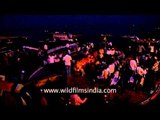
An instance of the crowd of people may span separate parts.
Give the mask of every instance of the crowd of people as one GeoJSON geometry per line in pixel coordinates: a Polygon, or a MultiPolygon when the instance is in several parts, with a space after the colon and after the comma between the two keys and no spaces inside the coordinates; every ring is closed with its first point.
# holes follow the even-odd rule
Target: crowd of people
{"type": "MultiPolygon", "coordinates": [[[[137,92],[141,91],[151,95],[155,88],[155,84],[160,78],[160,49],[157,43],[148,42],[140,43],[133,42],[132,44],[127,45],[127,51],[124,51],[123,48],[121,49],[115,45],[110,41],[105,41],[101,40],[99,45],[97,45],[92,42],[88,42],[84,44],[78,44],[77,48],[71,49],[68,44],[67,44],[65,49],[51,53],[46,52],[49,50],[47,43],[40,49],[35,54],[31,53],[24,49],[17,49],[15,52],[11,51],[2,55],[0,65],[0,77],[2,81],[7,80],[5,81],[16,83],[23,83],[27,82],[28,77],[31,73],[30,69],[37,68],[35,67],[48,65],[53,69],[59,69],[57,68],[53,68],[55,63],[61,63],[63,66],[65,71],[64,75],[66,81],[64,86],[84,88],[87,87],[91,87],[110,88],[116,88],[122,92],[127,89],[128,90],[137,92]]],[[[87,99],[86,96],[83,101],[79,95],[75,93],[70,95],[68,104],[70,104],[74,106],[78,106],[86,103],[87,99]]],[[[43,100],[46,104],[46,101],[43,96],[43,100]]]]}

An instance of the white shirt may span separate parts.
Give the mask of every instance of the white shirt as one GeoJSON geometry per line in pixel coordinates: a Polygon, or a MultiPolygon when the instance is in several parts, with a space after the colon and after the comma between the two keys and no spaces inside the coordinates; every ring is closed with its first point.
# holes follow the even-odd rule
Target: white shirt
{"type": "Polygon", "coordinates": [[[114,55],[116,51],[114,50],[107,50],[107,55],[114,55]]]}
{"type": "Polygon", "coordinates": [[[48,63],[51,64],[55,62],[55,56],[48,56],[48,63]]]}
{"type": "Polygon", "coordinates": [[[135,71],[137,67],[137,64],[135,60],[130,60],[130,66],[131,70],[135,71]]]}
{"type": "Polygon", "coordinates": [[[71,62],[72,58],[71,56],[67,54],[67,56],[66,54],[63,58],[63,62],[64,61],[66,66],[71,66],[71,62]]]}
{"type": "Polygon", "coordinates": [[[154,51],[154,46],[150,46],[151,50],[149,51],[153,53],[154,51]]]}
{"type": "Polygon", "coordinates": [[[114,73],[115,69],[115,64],[110,64],[108,68],[110,73],[112,73],[110,74],[114,73]]]}

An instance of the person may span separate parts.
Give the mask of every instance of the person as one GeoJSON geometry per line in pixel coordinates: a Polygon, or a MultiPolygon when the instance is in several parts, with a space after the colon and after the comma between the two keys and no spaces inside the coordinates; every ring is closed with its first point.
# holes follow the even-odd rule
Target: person
{"type": "MultiPolygon", "coordinates": [[[[0,83],[4,81],[6,81],[6,77],[5,70],[3,70],[2,63],[0,61],[0,83]]],[[[3,90],[0,90],[0,98],[3,94],[3,90]]],[[[1,87],[1,86],[0,85],[0,87],[1,87]]]]}
{"type": "MultiPolygon", "coordinates": [[[[5,75],[0,75],[0,81],[5,81],[6,77],[5,75]]],[[[0,90],[0,96],[4,95],[3,94],[3,90],[0,90]]]]}
{"type": "Polygon", "coordinates": [[[83,69],[82,62],[81,61],[77,61],[76,65],[74,67],[74,71],[76,75],[84,76],[85,74],[84,67],[83,69]]]}
{"type": "Polygon", "coordinates": [[[43,49],[47,51],[48,49],[48,45],[46,44],[44,44],[43,49]]]}
{"type": "Polygon", "coordinates": [[[114,73],[114,77],[110,79],[112,80],[111,81],[110,86],[114,86],[117,85],[117,84],[119,81],[120,80],[119,71],[117,71],[114,73]]]}
{"type": "Polygon", "coordinates": [[[158,80],[159,78],[159,73],[160,65],[160,61],[159,61],[157,56],[155,56],[154,59],[154,63],[152,67],[153,74],[153,78],[154,80],[158,80]]]}
{"type": "Polygon", "coordinates": [[[136,60],[132,60],[134,59],[130,60],[130,69],[133,71],[135,71],[137,67],[137,63],[136,60]]]}
{"type": "Polygon", "coordinates": [[[138,54],[141,55],[144,53],[145,49],[144,45],[138,45],[138,54]]]}
{"type": "Polygon", "coordinates": [[[71,65],[72,57],[68,54],[66,54],[63,58],[64,63],[66,67],[66,74],[68,78],[71,74],[71,65]]]}
{"type": "Polygon", "coordinates": [[[137,79],[135,85],[136,83],[135,90],[140,90],[143,86],[145,81],[145,77],[148,71],[148,69],[143,69],[143,68],[139,66],[136,68],[137,76],[136,74],[135,79],[137,79]]]}
{"type": "Polygon", "coordinates": [[[82,100],[78,94],[73,94],[71,95],[70,96],[70,104],[75,106],[79,106],[83,104],[87,101],[87,98],[85,98],[82,100]]]}
{"type": "Polygon", "coordinates": [[[48,55],[48,61],[47,59],[48,63],[49,64],[53,64],[55,61],[55,55],[48,55]]]}

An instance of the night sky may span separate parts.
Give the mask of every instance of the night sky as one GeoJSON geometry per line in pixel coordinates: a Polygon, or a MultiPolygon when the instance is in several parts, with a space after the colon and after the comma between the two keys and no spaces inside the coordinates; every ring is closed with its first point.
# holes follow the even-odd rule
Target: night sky
{"type": "Polygon", "coordinates": [[[59,31],[64,31],[74,33],[96,34],[103,33],[108,33],[121,35],[128,34],[138,34],[142,32],[147,32],[151,31],[160,25],[160,16],[151,16],[134,15],[9,15],[7,16],[1,16],[0,23],[0,35],[13,35],[17,34],[22,35],[29,35],[36,32],[38,34],[42,34],[40,33],[44,31],[44,29],[48,29],[50,32],[59,31]]]}

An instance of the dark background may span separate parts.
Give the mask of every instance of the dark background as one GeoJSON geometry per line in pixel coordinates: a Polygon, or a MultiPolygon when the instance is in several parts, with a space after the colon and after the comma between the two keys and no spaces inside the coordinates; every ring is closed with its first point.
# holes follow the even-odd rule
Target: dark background
{"type": "MultiPolygon", "coordinates": [[[[140,34],[139,31],[150,32],[154,31],[156,27],[160,25],[160,9],[158,1],[153,0],[148,1],[128,0],[130,1],[124,0],[108,0],[107,2],[104,0],[95,0],[97,1],[88,0],[88,4],[85,0],[74,0],[76,1],[70,0],[66,1],[59,0],[57,1],[15,1],[5,1],[1,2],[0,7],[0,15],[1,13],[0,22],[0,35],[13,35],[17,34],[26,35],[31,35],[33,32],[38,30],[38,33],[34,33],[37,34],[42,33],[44,29],[60,30],[75,31],[77,32],[82,31],[88,32],[85,34],[90,34],[89,31],[93,33],[98,32],[98,33],[103,32],[107,32],[115,34],[130,34],[128,33],[136,34],[140,34]]],[[[148,105],[144,111],[152,112],[156,112],[160,110],[160,96],[157,99],[148,105]]]]}
{"type": "Polygon", "coordinates": [[[3,15],[4,11],[6,13],[30,14],[30,13],[33,14],[62,14],[64,13],[79,14],[83,13],[88,14],[118,14],[116,13],[125,14],[159,14],[159,5],[157,0],[132,0],[87,0],[58,0],[50,1],[52,0],[32,1],[26,0],[20,1],[16,0],[12,1],[8,0],[2,1],[0,6],[2,10],[0,11],[3,15]]]}
{"type": "Polygon", "coordinates": [[[104,32],[109,32],[115,34],[129,34],[135,32],[135,33],[146,32],[151,31],[158,28],[160,25],[160,15],[137,15],[121,14],[123,15],[117,14],[110,15],[108,14],[104,15],[98,14],[78,14],[74,15],[70,14],[56,15],[57,14],[45,15],[37,15],[39,14],[31,15],[22,15],[24,14],[18,15],[11,15],[5,14],[7,15],[2,15],[0,21],[0,27],[1,25],[0,33],[6,32],[14,32],[19,30],[20,31],[28,32],[27,30],[31,29],[32,30],[41,28],[42,29],[50,29],[65,30],[73,32],[81,32],[81,31],[97,33],[104,32]]]}
{"type": "Polygon", "coordinates": [[[145,33],[150,34],[148,33],[159,32],[159,29],[157,29],[160,25],[160,10],[159,3],[155,0],[144,1],[132,0],[58,0],[50,1],[52,0],[38,1],[30,1],[26,0],[22,1],[11,1],[7,0],[1,2],[0,7],[0,35],[13,35],[17,34],[26,35],[37,34],[41,35],[45,28],[51,31],[55,31],[55,30],[72,32],[79,33],[79,32],[87,34],[97,34],[106,32],[109,33],[121,35],[128,34],[134,34],[141,35],[145,33]]]}

